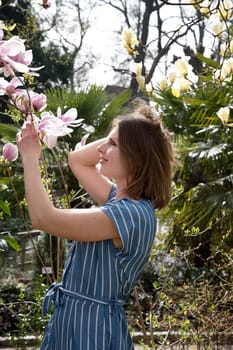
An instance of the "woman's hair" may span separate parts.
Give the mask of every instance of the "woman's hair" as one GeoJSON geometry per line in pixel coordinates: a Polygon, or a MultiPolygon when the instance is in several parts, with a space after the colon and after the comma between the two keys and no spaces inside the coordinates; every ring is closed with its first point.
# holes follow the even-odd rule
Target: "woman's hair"
{"type": "Polygon", "coordinates": [[[118,134],[120,151],[126,164],[128,170],[129,176],[127,180],[127,187],[125,190],[130,197],[136,199],[147,199],[151,200],[156,208],[160,209],[166,206],[169,202],[171,198],[172,172],[175,161],[175,157],[173,147],[171,140],[171,136],[167,129],[163,127],[160,117],[156,113],[149,105],[142,105],[136,109],[133,113],[127,115],[115,121],[118,126],[118,134]]]}

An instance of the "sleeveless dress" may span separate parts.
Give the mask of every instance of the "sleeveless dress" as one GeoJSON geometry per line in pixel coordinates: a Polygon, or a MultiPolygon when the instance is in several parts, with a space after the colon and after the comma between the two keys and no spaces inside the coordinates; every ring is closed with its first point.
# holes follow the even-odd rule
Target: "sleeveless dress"
{"type": "Polygon", "coordinates": [[[109,216],[118,229],[124,248],[116,248],[111,240],[92,242],[83,242],[73,241],[66,262],[61,283],[55,283],[50,286],[44,299],[42,310],[43,315],[48,312],[51,302],[55,303],[53,314],[48,324],[40,349],[45,350],[133,350],[133,345],[128,328],[125,312],[123,306],[139,277],[148,259],[154,239],[156,230],[156,222],[155,211],[151,202],[147,200],[138,201],[125,198],[118,200],[114,199],[117,186],[113,185],[108,201],[100,209],[109,216]]]}

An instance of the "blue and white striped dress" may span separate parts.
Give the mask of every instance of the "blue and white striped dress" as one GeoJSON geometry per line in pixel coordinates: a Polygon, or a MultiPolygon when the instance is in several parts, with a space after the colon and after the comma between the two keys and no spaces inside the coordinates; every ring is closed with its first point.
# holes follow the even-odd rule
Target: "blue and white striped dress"
{"type": "Polygon", "coordinates": [[[146,200],[137,201],[125,198],[118,200],[114,199],[117,187],[113,186],[109,199],[101,208],[105,214],[110,217],[118,229],[123,245],[122,249],[116,248],[111,240],[92,242],[73,242],[65,265],[62,282],[51,286],[46,295],[43,306],[43,312],[47,313],[51,300],[55,305],[54,311],[46,330],[40,350],[133,350],[133,344],[128,330],[126,318],[123,306],[139,277],[148,259],[154,239],[156,228],[156,221],[155,212],[151,202],[146,200]]]}

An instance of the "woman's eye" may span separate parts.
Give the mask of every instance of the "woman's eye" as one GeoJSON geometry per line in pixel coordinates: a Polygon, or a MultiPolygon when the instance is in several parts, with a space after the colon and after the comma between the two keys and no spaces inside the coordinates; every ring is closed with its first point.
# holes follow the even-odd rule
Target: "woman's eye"
{"type": "Polygon", "coordinates": [[[111,145],[116,146],[116,144],[114,140],[110,139],[109,142],[111,145]]]}

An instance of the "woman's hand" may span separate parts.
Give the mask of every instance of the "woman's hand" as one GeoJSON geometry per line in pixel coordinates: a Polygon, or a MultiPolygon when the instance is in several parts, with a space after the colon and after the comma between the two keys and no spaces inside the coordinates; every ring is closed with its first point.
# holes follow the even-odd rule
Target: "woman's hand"
{"type": "Polygon", "coordinates": [[[30,161],[39,159],[41,154],[41,143],[39,139],[38,133],[35,128],[34,124],[31,122],[26,122],[25,124],[17,135],[17,144],[23,161],[29,160],[30,161]]]}

